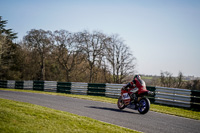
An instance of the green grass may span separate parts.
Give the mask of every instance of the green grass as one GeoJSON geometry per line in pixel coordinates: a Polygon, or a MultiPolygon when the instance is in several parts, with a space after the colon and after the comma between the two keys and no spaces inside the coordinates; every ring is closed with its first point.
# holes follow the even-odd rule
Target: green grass
{"type": "Polygon", "coordinates": [[[74,132],[89,133],[101,132],[109,133],[118,132],[120,133],[125,132],[129,132],[131,133],[138,132],[133,130],[114,125],[106,123],[86,117],[77,115],[62,111],[56,110],[50,108],[44,107],[37,105],[9,100],[4,99],[0,99],[0,132],[6,133],[15,132],[15,133],[22,132],[35,133],[33,132],[42,133],[51,133],[58,132],[56,133],[65,132],[70,133],[74,132]]]}
{"type": "Polygon", "coordinates": [[[193,119],[200,120],[200,113],[199,111],[195,111],[187,109],[174,107],[164,106],[163,105],[151,104],[151,111],[152,111],[168,114],[177,116],[193,119]]]}
{"type": "MultiPolygon", "coordinates": [[[[198,111],[194,111],[187,109],[175,107],[163,106],[164,105],[151,104],[151,106],[150,110],[153,111],[157,112],[162,113],[178,116],[192,119],[200,120],[200,112],[198,111]]],[[[110,103],[116,104],[117,103],[117,99],[104,97],[96,96],[81,95],[67,94],[59,93],[45,92],[41,91],[25,90],[8,89],[0,89],[1,90],[3,90],[18,91],[27,92],[38,93],[54,95],[66,96],[76,98],[86,99],[89,100],[105,102],[110,103]]]]}
{"type": "Polygon", "coordinates": [[[145,79],[149,79],[150,80],[154,78],[152,77],[143,76],[140,78],[145,79]]]}

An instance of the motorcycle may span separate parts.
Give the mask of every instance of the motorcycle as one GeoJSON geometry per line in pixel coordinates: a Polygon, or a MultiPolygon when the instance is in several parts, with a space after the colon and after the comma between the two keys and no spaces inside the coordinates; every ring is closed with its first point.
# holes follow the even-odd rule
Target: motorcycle
{"type": "Polygon", "coordinates": [[[139,110],[137,111],[141,114],[145,114],[149,111],[150,107],[150,102],[148,98],[145,96],[149,95],[153,95],[153,92],[147,90],[146,87],[147,86],[143,86],[145,87],[137,88],[137,90],[135,93],[136,88],[131,88],[126,90],[122,88],[121,91],[121,95],[118,99],[118,100],[117,104],[119,109],[121,110],[127,107],[132,109],[139,110]]]}

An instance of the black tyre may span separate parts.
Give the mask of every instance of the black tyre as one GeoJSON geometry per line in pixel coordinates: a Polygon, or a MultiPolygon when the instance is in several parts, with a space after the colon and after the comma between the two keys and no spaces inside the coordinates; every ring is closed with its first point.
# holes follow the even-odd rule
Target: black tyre
{"type": "Polygon", "coordinates": [[[123,100],[122,99],[121,95],[118,99],[118,100],[117,104],[119,109],[121,110],[125,108],[126,107],[123,100]]]}
{"type": "Polygon", "coordinates": [[[143,98],[139,101],[138,105],[139,103],[138,108],[138,110],[140,114],[145,114],[149,111],[150,107],[150,102],[148,98],[143,98]]]}

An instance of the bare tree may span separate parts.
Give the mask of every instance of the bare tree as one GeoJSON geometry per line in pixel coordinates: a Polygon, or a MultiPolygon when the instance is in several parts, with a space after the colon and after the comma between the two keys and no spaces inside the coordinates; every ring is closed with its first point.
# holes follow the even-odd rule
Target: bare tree
{"type": "Polygon", "coordinates": [[[182,72],[179,72],[177,79],[177,85],[176,86],[177,88],[181,88],[183,83],[183,76],[182,72]]]}
{"type": "Polygon", "coordinates": [[[171,75],[173,74],[167,71],[163,72],[161,70],[161,76],[160,80],[161,78],[160,82],[161,80],[161,85],[167,87],[174,87],[176,83],[176,78],[171,75]]]}
{"type": "Polygon", "coordinates": [[[24,39],[25,44],[29,47],[31,51],[35,52],[36,55],[37,53],[40,57],[39,63],[40,65],[40,76],[37,78],[40,80],[45,80],[45,64],[46,58],[51,51],[52,46],[53,42],[52,37],[52,32],[50,31],[45,31],[41,29],[39,30],[33,29],[27,33],[29,34],[25,36],[24,39]]]}
{"type": "Polygon", "coordinates": [[[71,77],[70,73],[74,70],[76,65],[80,64],[82,62],[81,57],[81,50],[79,46],[78,48],[78,44],[80,43],[75,36],[71,33],[65,30],[61,30],[59,31],[55,31],[54,34],[55,42],[58,50],[56,58],[60,65],[65,69],[66,75],[66,81],[69,82],[70,82],[71,77]]]}
{"type": "Polygon", "coordinates": [[[82,35],[83,44],[82,49],[83,47],[83,52],[84,52],[86,56],[86,60],[88,61],[89,66],[88,68],[90,72],[89,77],[89,82],[94,82],[94,76],[95,72],[94,70],[96,66],[100,66],[103,55],[104,45],[104,41],[105,37],[102,33],[95,31],[91,34],[87,31],[83,31],[81,35],[82,35]]]}
{"type": "Polygon", "coordinates": [[[135,58],[133,57],[132,53],[129,48],[129,47],[125,45],[121,38],[120,39],[118,35],[114,35],[110,37],[110,41],[106,46],[106,51],[107,49],[106,56],[106,57],[108,61],[110,68],[112,72],[113,78],[113,82],[116,83],[122,83],[124,78],[128,75],[131,74],[133,74],[135,66],[133,62],[134,62],[135,58]]]}

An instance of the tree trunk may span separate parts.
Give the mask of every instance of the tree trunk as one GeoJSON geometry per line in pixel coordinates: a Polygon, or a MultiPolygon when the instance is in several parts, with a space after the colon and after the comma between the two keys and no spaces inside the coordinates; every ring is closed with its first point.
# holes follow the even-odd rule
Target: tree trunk
{"type": "Polygon", "coordinates": [[[69,82],[70,82],[70,79],[69,72],[70,71],[66,70],[66,81],[69,82]]]}
{"type": "Polygon", "coordinates": [[[45,58],[42,57],[42,61],[41,70],[41,80],[45,80],[45,58]]]}

